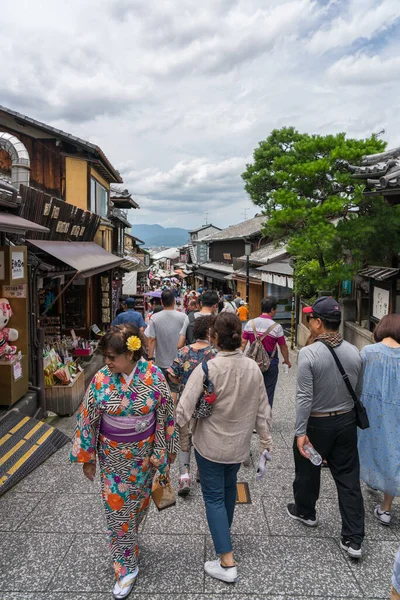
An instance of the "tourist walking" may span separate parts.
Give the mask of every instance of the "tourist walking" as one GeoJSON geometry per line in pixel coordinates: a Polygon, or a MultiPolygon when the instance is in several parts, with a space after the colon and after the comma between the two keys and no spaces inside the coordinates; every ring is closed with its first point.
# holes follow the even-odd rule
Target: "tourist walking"
{"type": "Polygon", "coordinates": [[[307,445],[311,444],[327,463],[336,484],[342,521],[341,546],[352,558],[359,559],[362,554],[361,546],[364,536],[364,508],[360,485],[360,474],[357,444],[357,429],[353,399],[331,353],[334,352],[341,363],[356,394],[360,399],[362,388],[362,362],[358,348],[343,340],[338,330],[341,322],[341,312],[337,301],[330,297],[321,297],[311,306],[303,309],[315,341],[299,351],[296,398],[296,435],[294,443],[295,479],[293,484],[294,502],[287,505],[288,515],[307,526],[314,527],[318,525],[315,506],[319,497],[321,468],[312,463],[307,445]]]}
{"type": "MultiPolygon", "coordinates": [[[[241,463],[248,457],[252,432],[255,425],[260,438],[260,452],[271,448],[272,444],[269,427],[271,418],[271,412],[261,372],[255,362],[244,356],[240,350],[241,336],[241,323],[237,316],[229,313],[220,313],[211,326],[210,340],[219,351],[215,358],[208,363],[209,378],[213,385],[216,399],[212,406],[212,414],[208,418],[196,419],[192,437],[206,511],[207,519],[218,559],[206,562],[204,566],[206,574],[226,582],[235,582],[237,578],[237,570],[234,559],[230,531],[235,511],[237,474],[241,463]]],[[[193,372],[186,385],[176,411],[177,422],[181,428],[188,423],[192,416],[198,399],[203,390],[203,368],[200,364],[193,372]]]]}
{"type": "Polygon", "coordinates": [[[130,592],[138,573],[138,529],[149,505],[153,479],[157,470],[165,474],[169,462],[173,462],[178,447],[174,419],[174,407],[168,386],[160,369],[142,358],[143,338],[137,327],[128,324],[112,327],[99,342],[99,347],[105,357],[106,366],[97,372],[89,386],[77,417],[77,425],[70,458],[74,462],[83,463],[83,473],[93,482],[96,472],[96,456],[99,461],[103,500],[115,575],[117,580],[113,592],[115,598],[125,598],[130,592]]]}
{"type": "Polygon", "coordinates": [[[241,299],[237,309],[237,313],[242,325],[243,330],[249,318],[249,310],[248,306],[245,301],[242,300],[241,299]]]}
{"type": "Polygon", "coordinates": [[[383,502],[377,505],[374,512],[377,519],[384,525],[389,525],[392,517],[391,508],[394,497],[400,495],[400,446],[399,442],[400,432],[400,404],[399,400],[400,388],[400,315],[391,314],[383,317],[374,331],[374,338],[377,343],[363,348],[361,355],[364,366],[364,379],[362,401],[369,415],[370,428],[359,432],[358,441],[361,479],[371,487],[384,493],[383,502]]]}
{"type": "Polygon", "coordinates": [[[188,314],[183,324],[180,334],[178,346],[179,349],[187,345],[194,343],[195,339],[193,331],[195,320],[200,317],[213,315],[217,312],[218,304],[218,295],[216,291],[212,290],[208,290],[203,292],[203,293],[199,299],[200,309],[199,311],[193,312],[188,314]]]}
{"type": "Polygon", "coordinates": [[[175,298],[172,290],[163,290],[161,297],[163,311],[153,315],[146,330],[146,335],[148,339],[148,352],[149,360],[155,360],[155,362],[161,369],[167,378],[167,370],[172,364],[176,356],[180,334],[181,330],[186,318],[185,314],[175,310],[175,298]]]}
{"type": "Polygon", "coordinates": [[[242,301],[241,296],[241,294],[238,290],[235,294],[235,297],[234,302],[236,306],[236,308],[240,308],[238,307],[240,306],[242,301]]]}
{"type": "Polygon", "coordinates": [[[118,315],[113,321],[112,324],[113,326],[125,324],[129,323],[137,327],[142,334],[146,326],[144,319],[141,313],[135,310],[135,298],[128,297],[124,302],[125,306],[125,310],[118,315]]]}
{"type": "Polygon", "coordinates": [[[271,358],[271,362],[269,367],[263,374],[265,386],[271,408],[273,405],[275,390],[278,379],[279,367],[278,346],[283,358],[283,364],[287,365],[291,369],[291,363],[289,357],[289,351],[284,334],[282,326],[274,321],[277,308],[277,299],[271,296],[263,299],[261,305],[261,312],[260,316],[247,322],[244,328],[242,336],[242,350],[244,351],[247,345],[251,345],[255,340],[257,335],[261,340],[266,351],[271,358]]]}
{"type": "Polygon", "coordinates": [[[221,312],[226,312],[231,313],[236,315],[237,313],[237,308],[235,303],[231,294],[225,295],[225,299],[223,307],[221,312]]]}
{"type": "Polygon", "coordinates": [[[119,301],[119,307],[116,311],[116,316],[117,316],[122,313],[125,312],[126,308],[125,302],[124,298],[121,297],[119,301]]]}
{"type": "MultiPolygon", "coordinates": [[[[182,394],[186,384],[191,374],[198,365],[203,362],[207,362],[215,357],[217,350],[211,347],[209,336],[211,323],[214,317],[210,315],[205,315],[195,320],[193,328],[194,343],[183,347],[179,352],[172,365],[168,370],[169,375],[172,382],[179,385],[179,393],[182,394]]],[[[180,476],[178,491],[178,495],[185,497],[190,493],[192,479],[190,473],[191,445],[191,422],[187,422],[184,426],[179,428],[180,445],[180,449],[178,453],[180,476]]]]}

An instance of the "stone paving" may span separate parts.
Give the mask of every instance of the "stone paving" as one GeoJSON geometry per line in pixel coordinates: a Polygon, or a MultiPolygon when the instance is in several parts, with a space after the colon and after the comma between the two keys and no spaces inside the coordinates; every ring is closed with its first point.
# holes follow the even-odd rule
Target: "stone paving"
{"type": "MultiPolygon", "coordinates": [[[[209,535],[199,486],[195,485],[191,497],[178,500],[177,505],[160,513],[152,505],[141,531],[140,575],[130,598],[137,600],[214,600],[230,596],[236,600],[387,599],[394,556],[400,542],[400,506],[395,505],[393,525],[387,529],[375,520],[372,513],[379,494],[363,487],[366,509],[366,536],[363,560],[358,563],[348,558],[339,548],[340,522],[334,483],[327,468],[322,474],[321,498],[318,505],[320,524],[317,529],[309,529],[289,519],[286,513],[286,503],[292,500],[293,460],[291,448],[294,424],[294,393],[295,368],[287,375],[281,372],[276,393],[273,429],[275,450],[265,478],[261,483],[255,482],[255,465],[240,468],[239,481],[249,481],[252,504],[237,507],[232,533],[240,580],[236,585],[226,585],[204,575],[203,561],[214,558],[212,543],[209,535]]],[[[80,466],[68,464],[69,447],[64,447],[0,499],[0,600],[110,600],[114,579],[107,543],[98,480],[93,484],[83,477],[80,466]]],[[[61,429],[72,436],[75,419],[65,418],[56,423],[61,429]]],[[[253,453],[257,454],[257,436],[253,435],[253,453]]]]}

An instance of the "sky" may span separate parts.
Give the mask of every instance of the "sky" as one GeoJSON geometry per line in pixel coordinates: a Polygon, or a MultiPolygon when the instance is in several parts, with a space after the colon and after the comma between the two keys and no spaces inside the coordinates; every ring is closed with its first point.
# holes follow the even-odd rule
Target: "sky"
{"type": "Polygon", "coordinates": [[[192,229],[208,221],[222,228],[254,216],[260,208],[253,205],[245,192],[241,175],[259,142],[267,138],[272,129],[292,125],[302,132],[324,134],[342,132],[358,139],[383,130],[390,147],[400,145],[400,0],[161,0],[52,0],[7,2],[0,0],[2,28],[0,39],[0,104],[98,144],[120,173],[141,208],[129,215],[131,222],[192,229]]]}

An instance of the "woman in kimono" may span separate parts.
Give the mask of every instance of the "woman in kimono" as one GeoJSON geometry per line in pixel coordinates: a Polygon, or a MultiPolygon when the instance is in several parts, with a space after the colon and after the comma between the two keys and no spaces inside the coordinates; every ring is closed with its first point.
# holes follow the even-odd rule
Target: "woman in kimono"
{"type": "Polygon", "coordinates": [[[125,598],[130,593],[138,573],[138,528],[150,503],[152,484],[156,469],[163,473],[175,459],[178,444],[174,418],[174,407],[168,386],[160,369],[142,358],[143,339],[137,328],[130,324],[112,326],[99,343],[99,348],[104,355],[106,366],[97,372],[88,389],[78,415],[70,461],[83,463],[83,473],[93,482],[96,472],[96,453],[99,460],[103,498],[114,568],[117,580],[113,592],[115,598],[125,598]]]}

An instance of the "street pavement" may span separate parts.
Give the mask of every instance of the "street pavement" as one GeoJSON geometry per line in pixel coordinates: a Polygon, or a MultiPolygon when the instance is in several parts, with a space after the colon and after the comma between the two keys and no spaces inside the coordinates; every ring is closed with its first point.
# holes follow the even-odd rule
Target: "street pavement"
{"type": "MultiPolygon", "coordinates": [[[[240,468],[239,481],[249,482],[252,504],[238,506],[232,529],[234,549],[240,578],[236,585],[228,585],[204,575],[203,562],[215,558],[207,526],[200,488],[195,484],[191,495],[186,499],[178,498],[176,506],[158,513],[153,504],[141,529],[140,575],[130,598],[137,600],[214,600],[230,596],[236,600],[387,599],[394,556],[400,542],[400,506],[395,504],[393,526],[384,528],[373,516],[373,509],[380,495],[363,486],[366,511],[366,536],[363,559],[358,564],[347,557],[340,548],[340,522],[335,485],[328,469],[322,471],[321,499],[318,504],[319,526],[312,530],[286,516],[286,504],[291,501],[294,467],[291,447],[293,439],[295,408],[294,401],[295,365],[288,374],[280,373],[275,399],[273,429],[274,448],[273,459],[262,482],[255,481],[255,465],[240,468]]],[[[69,447],[64,447],[0,499],[0,600],[110,600],[114,579],[105,531],[99,481],[91,483],[83,477],[81,467],[68,462],[69,447]]],[[[73,432],[74,418],[63,418],[56,425],[70,436],[73,432]]],[[[258,456],[257,436],[253,435],[253,455],[258,456]]],[[[174,464],[174,479],[177,483],[177,468],[174,464]]]]}

